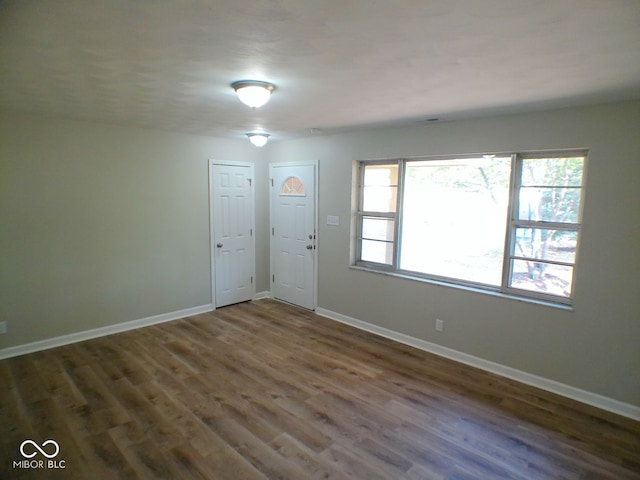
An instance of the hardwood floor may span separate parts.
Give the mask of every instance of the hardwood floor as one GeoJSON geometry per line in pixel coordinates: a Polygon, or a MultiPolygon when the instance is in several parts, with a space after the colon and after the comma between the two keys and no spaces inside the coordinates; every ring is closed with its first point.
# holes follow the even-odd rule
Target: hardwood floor
{"type": "MultiPolygon", "coordinates": [[[[232,479],[525,479],[640,479],[640,423],[384,339],[279,302],[263,300],[228,307],[207,314],[0,361],[0,478],[32,478],[101,479],[105,478],[232,479]],[[51,455],[53,446],[41,447],[45,440],[52,439],[61,447],[55,461],[64,461],[65,469],[15,469],[12,462],[22,460],[20,445],[29,438],[51,455]]],[[[28,443],[23,450],[35,460],[47,460],[28,443]]]]}

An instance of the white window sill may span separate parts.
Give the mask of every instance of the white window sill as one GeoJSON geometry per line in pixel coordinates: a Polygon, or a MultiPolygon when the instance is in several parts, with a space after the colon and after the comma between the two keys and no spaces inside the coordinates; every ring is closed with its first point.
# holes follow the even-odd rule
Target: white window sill
{"type": "Polygon", "coordinates": [[[386,271],[359,265],[350,265],[349,269],[379,274],[421,282],[440,286],[453,288],[467,291],[521,302],[549,307],[567,311],[574,311],[573,306],[540,299],[516,295],[482,288],[478,287],[436,280],[393,271],[386,271]]]}

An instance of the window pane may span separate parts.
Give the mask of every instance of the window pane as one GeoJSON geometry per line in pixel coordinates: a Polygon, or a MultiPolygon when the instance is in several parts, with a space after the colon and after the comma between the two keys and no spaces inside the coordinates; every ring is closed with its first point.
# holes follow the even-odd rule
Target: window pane
{"type": "Polygon", "coordinates": [[[578,223],[578,216],[581,190],[578,188],[547,188],[523,187],[520,190],[519,201],[519,220],[525,220],[571,223],[578,223]]]}
{"type": "Polygon", "coordinates": [[[396,186],[398,183],[398,163],[393,164],[387,164],[383,165],[371,164],[365,166],[364,179],[364,186],[396,186]]]}
{"type": "Polygon", "coordinates": [[[397,186],[365,186],[363,194],[363,210],[370,212],[395,212],[397,203],[397,186]]]}
{"type": "Polygon", "coordinates": [[[393,263],[393,243],[363,239],[362,241],[361,260],[366,261],[390,265],[393,263]]]}
{"type": "Polygon", "coordinates": [[[516,228],[516,242],[515,255],[532,259],[549,260],[570,263],[574,264],[577,244],[577,231],[572,231],[530,228],[516,228]]]}
{"type": "Polygon", "coordinates": [[[573,267],[555,265],[542,262],[536,262],[520,260],[514,260],[512,266],[512,275],[510,287],[520,289],[570,298],[572,286],[573,267]]]}
{"type": "Polygon", "coordinates": [[[501,282],[509,193],[511,157],[482,158],[407,162],[404,191],[403,216],[400,268],[406,270],[499,286],[501,282]]]}
{"type": "Polygon", "coordinates": [[[522,167],[521,186],[581,186],[582,182],[584,162],[585,158],[581,157],[541,158],[537,158],[523,159],[522,167]]]}
{"type": "Polygon", "coordinates": [[[362,228],[362,237],[368,239],[382,240],[393,241],[394,237],[394,233],[395,221],[387,219],[373,218],[364,218],[362,228]]]}
{"type": "Polygon", "coordinates": [[[300,179],[294,176],[290,176],[282,183],[280,191],[280,195],[287,196],[306,196],[305,188],[303,184],[300,179]]]}

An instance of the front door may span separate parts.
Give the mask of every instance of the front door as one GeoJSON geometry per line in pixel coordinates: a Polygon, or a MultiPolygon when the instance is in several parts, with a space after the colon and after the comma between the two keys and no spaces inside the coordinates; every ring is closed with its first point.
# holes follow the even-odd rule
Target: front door
{"type": "Polygon", "coordinates": [[[284,164],[270,164],[271,188],[271,257],[272,291],[273,297],[308,309],[315,309],[316,297],[316,260],[317,256],[316,243],[316,163],[284,164]]]}
{"type": "Polygon", "coordinates": [[[210,191],[211,231],[213,302],[214,308],[253,299],[255,290],[254,283],[254,255],[255,247],[253,235],[254,226],[253,207],[253,165],[236,163],[218,163],[210,160],[209,172],[210,176],[210,191]]]}

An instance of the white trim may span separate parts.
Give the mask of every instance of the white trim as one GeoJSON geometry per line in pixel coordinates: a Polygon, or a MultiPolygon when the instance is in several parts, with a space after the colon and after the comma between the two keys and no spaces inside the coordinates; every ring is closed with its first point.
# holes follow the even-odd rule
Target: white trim
{"type": "Polygon", "coordinates": [[[212,311],[214,306],[210,304],[199,306],[181,310],[116,324],[83,331],[12,347],[0,349],[0,360],[26,354],[70,344],[135,329],[179,319],[212,311]]]}
{"type": "Polygon", "coordinates": [[[264,291],[262,292],[255,293],[254,300],[258,300],[265,299],[273,297],[272,296],[270,291],[264,291]]]}
{"type": "Polygon", "coordinates": [[[317,314],[371,333],[474,367],[535,387],[593,406],[636,420],[640,420],[640,407],[587,391],[487,360],[385,328],[319,307],[315,310],[317,314]]]}

